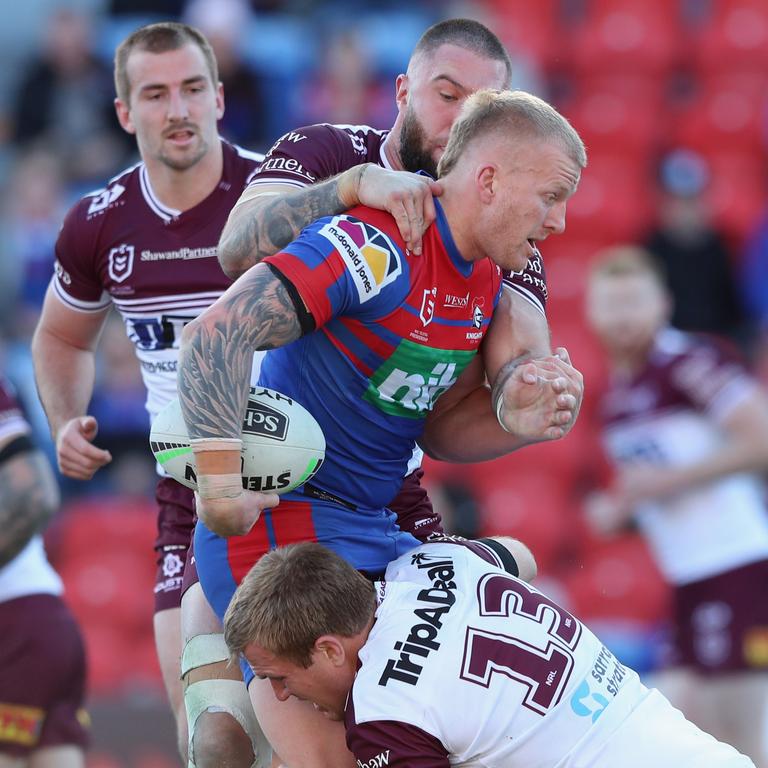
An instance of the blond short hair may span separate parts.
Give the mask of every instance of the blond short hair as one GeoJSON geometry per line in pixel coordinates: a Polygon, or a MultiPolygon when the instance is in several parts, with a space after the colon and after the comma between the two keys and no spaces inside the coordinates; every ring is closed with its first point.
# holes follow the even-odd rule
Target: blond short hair
{"type": "Polygon", "coordinates": [[[253,642],[280,658],[288,660],[305,668],[310,666],[315,641],[322,635],[329,634],[351,637],[362,631],[375,612],[376,600],[373,584],[343,559],[322,545],[312,542],[304,542],[273,550],[262,557],[251,569],[235,592],[224,617],[224,634],[227,645],[234,658],[253,642]]]}
{"type": "Polygon", "coordinates": [[[442,177],[453,169],[469,144],[475,139],[496,131],[501,132],[513,139],[527,140],[536,139],[559,142],[573,161],[581,168],[586,167],[587,161],[586,151],[583,142],[571,124],[547,102],[527,92],[506,90],[482,89],[468,97],[458,118],[451,129],[447,146],[438,166],[438,176],[442,177]]]}
{"type": "Polygon", "coordinates": [[[667,281],[664,267],[655,256],[647,250],[637,245],[631,244],[622,244],[607,248],[597,253],[592,260],[590,268],[590,279],[645,275],[654,279],[660,286],[666,290],[667,281]]]}
{"type": "Polygon", "coordinates": [[[179,49],[189,44],[196,45],[203,54],[214,86],[218,83],[219,79],[216,57],[210,44],[202,32],[191,26],[177,22],[160,22],[141,27],[129,35],[116,49],[114,64],[114,78],[117,97],[125,103],[129,103],[131,86],[127,73],[127,62],[130,55],[135,49],[157,54],[179,49]]]}

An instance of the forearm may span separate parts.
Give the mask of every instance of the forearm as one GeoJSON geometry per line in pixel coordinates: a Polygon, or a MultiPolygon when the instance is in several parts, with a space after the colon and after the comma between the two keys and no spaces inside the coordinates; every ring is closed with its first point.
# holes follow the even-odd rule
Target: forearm
{"type": "Polygon", "coordinates": [[[44,330],[38,329],[33,339],[32,350],[36,382],[39,396],[47,417],[54,440],[61,426],[71,419],[85,414],[92,395],[95,377],[95,356],[92,350],[79,349],[63,342],[44,330]]]}
{"type": "Polygon", "coordinates": [[[468,394],[455,406],[427,419],[424,432],[419,442],[426,454],[435,459],[460,463],[491,460],[507,454],[532,443],[532,441],[520,438],[501,429],[491,406],[491,394],[489,388],[482,386],[468,394]]]}
{"type": "Polygon", "coordinates": [[[55,512],[58,504],[58,491],[52,471],[43,454],[35,450],[19,454],[0,464],[0,569],[12,560],[26,545],[33,536],[43,530],[55,512]]]}
{"type": "Polygon", "coordinates": [[[194,321],[186,326],[182,335],[178,382],[178,387],[182,413],[192,439],[225,437],[234,438],[240,437],[254,351],[270,349],[290,343],[301,335],[301,329],[294,305],[284,286],[264,264],[237,281],[219,300],[194,321]]]}
{"type": "Polygon", "coordinates": [[[745,473],[764,473],[766,469],[765,456],[749,446],[729,445],[711,457],[687,466],[663,468],[659,470],[659,487],[655,497],[687,492],[734,474],[745,473]]]}
{"type": "Polygon", "coordinates": [[[232,211],[222,233],[218,247],[218,256],[222,269],[230,278],[235,279],[264,258],[274,254],[294,240],[304,227],[319,218],[339,214],[358,203],[357,190],[366,165],[359,165],[326,181],[295,191],[278,194],[263,194],[239,202],[232,211]]]}

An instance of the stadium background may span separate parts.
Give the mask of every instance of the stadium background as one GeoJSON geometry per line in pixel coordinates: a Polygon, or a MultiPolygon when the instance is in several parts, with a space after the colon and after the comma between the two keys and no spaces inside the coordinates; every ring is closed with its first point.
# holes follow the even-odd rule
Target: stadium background
{"type": "MultiPolygon", "coordinates": [[[[608,478],[594,429],[593,405],[601,384],[603,360],[583,321],[583,287],[588,260],[602,246],[620,242],[652,242],[662,249],[670,226],[681,237],[685,279],[675,286],[680,326],[723,333],[740,346],[765,382],[768,378],[765,329],[768,324],[768,236],[765,156],[768,131],[768,4],[763,0],[492,0],[464,3],[417,0],[358,2],[298,0],[69,0],[26,0],[6,9],[0,31],[0,355],[3,369],[15,383],[42,445],[54,456],[32,381],[29,341],[52,269],[54,240],[67,206],[136,159],[132,139],[122,135],[112,114],[111,56],[117,43],[139,23],[177,17],[201,27],[215,43],[228,102],[222,135],[262,152],[288,128],[319,121],[390,126],[394,117],[393,83],[421,31],[441,17],[476,17],[495,29],[513,54],[516,84],[553,101],[584,136],[590,155],[589,167],[569,208],[567,234],[543,246],[550,291],[549,315],[554,344],[567,346],[586,379],[586,399],[579,422],[567,440],[531,448],[499,461],[464,467],[429,463],[427,473],[434,500],[453,530],[467,534],[502,532],[523,538],[537,555],[543,586],[594,627],[623,660],[649,672],[663,657],[667,593],[638,536],[632,533],[600,541],[588,533],[579,508],[585,493],[608,478]]],[[[151,495],[154,479],[138,368],[118,318],[112,318],[101,344],[93,411],[102,425],[98,443],[112,451],[115,461],[88,485],[62,480],[65,506],[48,536],[50,556],[66,582],[68,600],[83,625],[88,647],[95,747],[90,768],[167,768],[174,765],[173,727],[165,706],[151,635],[154,513],[151,495]]]]}

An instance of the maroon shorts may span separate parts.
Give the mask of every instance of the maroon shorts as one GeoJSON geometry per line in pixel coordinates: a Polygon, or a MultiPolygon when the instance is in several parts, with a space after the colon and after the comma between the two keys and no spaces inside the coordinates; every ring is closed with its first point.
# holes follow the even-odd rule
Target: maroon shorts
{"type": "Polygon", "coordinates": [[[0,603],[0,753],[17,757],[28,756],[32,751],[45,747],[76,745],[84,748],[88,742],[88,715],[84,708],[85,680],[85,651],[80,631],[72,615],[60,596],[37,594],[18,598],[0,603]]]}
{"type": "Polygon", "coordinates": [[[421,541],[425,541],[430,535],[443,533],[442,522],[440,516],[434,512],[431,502],[426,491],[420,483],[424,473],[423,468],[419,468],[404,478],[403,484],[397,496],[388,506],[397,516],[400,529],[410,533],[421,541]]]}
{"type": "Polygon", "coordinates": [[[180,607],[186,563],[195,525],[194,496],[192,491],[171,478],[161,478],[158,482],[156,490],[156,498],[158,506],[158,533],[155,544],[157,568],[155,590],[155,612],[180,607]]]}
{"type": "Polygon", "coordinates": [[[768,672],[768,560],[763,560],[696,582],[676,588],[673,592],[677,663],[694,669],[703,674],[709,674],[760,669],[768,672]]]}

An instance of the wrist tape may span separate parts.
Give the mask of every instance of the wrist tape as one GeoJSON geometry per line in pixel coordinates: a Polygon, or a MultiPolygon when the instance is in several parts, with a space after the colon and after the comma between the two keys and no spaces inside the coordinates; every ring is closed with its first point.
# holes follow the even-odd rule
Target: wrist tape
{"type": "Polygon", "coordinates": [[[242,476],[236,473],[229,474],[203,475],[198,474],[197,478],[198,490],[199,495],[202,499],[209,500],[232,499],[236,498],[243,493],[242,476]]]}
{"type": "MultiPolygon", "coordinates": [[[[241,473],[203,474],[197,473],[198,493],[202,499],[210,500],[232,498],[238,497],[243,490],[241,473]]],[[[242,449],[242,440],[237,438],[200,438],[189,441],[194,454],[224,451],[236,452],[239,456],[242,449]]]]}

